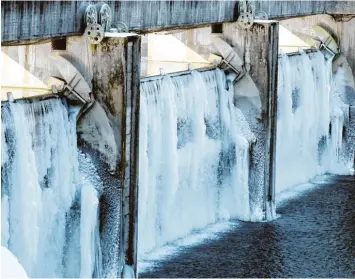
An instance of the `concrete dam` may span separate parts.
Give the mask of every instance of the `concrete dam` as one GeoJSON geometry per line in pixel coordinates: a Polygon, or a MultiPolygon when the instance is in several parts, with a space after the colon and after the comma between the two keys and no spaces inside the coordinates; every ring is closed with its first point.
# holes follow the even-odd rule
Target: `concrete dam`
{"type": "Polygon", "coordinates": [[[1,25],[2,77],[1,90],[1,219],[2,277],[83,278],[291,277],[355,277],[354,260],[355,176],[355,3],[350,1],[7,1],[2,3],[1,25]]]}

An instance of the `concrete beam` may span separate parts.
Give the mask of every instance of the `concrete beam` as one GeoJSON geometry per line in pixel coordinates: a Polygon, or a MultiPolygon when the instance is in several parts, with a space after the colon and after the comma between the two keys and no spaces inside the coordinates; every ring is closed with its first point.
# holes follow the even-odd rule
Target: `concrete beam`
{"type": "MultiPolygon", "coordinates": [[[[238,17],[238,0],[222,1],[159,1],[106,1],[113,13],[113,22],[123,21],[131,31],[145,33],[161,30],[190,28],[203,25],[236,21],[238,17]]],[[[27,44],[35,41],[49,39],[55,37],[78,35],[83,34],[85,28],[83,18],[83,12],[89,1],[3,1],[1,8],[2,44],[12,45],[21,44],[27,44]]],[[[274,19],[296,17],[319,14],[355,14],[355,1],[293,0],[295,1],[281,0],[261,1],[255,0],[255,12],[263,11],[267,14],[269,19],[274,19]]]]}
{"type": "Polygon", "coordinates": [[[223,35],[227,42],[233,46],[239,57],[243,57],[246,68],[250,68],[249,72],[235,85],[234,89],[236,106],[242,110],[251,128],[257,139],[251,148],[249,181],[251,205],[251,211],[256,217],[262,214],[265,219],[269,220],[274,218],[275,210],[275,158],[277,118],[276,114],[277,110],[277,87],[278,33],[278,22],[267,22],[256,24],[249,30],[242,30],[237,28],[235,24],[225,24],[223,31],[223,35]],[[260,204],[264,204],[262,208],[259,208],[260,204]]]}
{"type": "Polygon", "coordinates": [[[355,14],[355,2],[350,0],[351,1],[335,1],[295,0],[292,1],[288,0],[279,0],[261,1],[257,0],[259,1],[255,1],[255,11],[264,11],[268,15],[268,19],[282,19],[305,16],[309,15],[326,14],[355,14]]]}
{"type": "MultiPolygon", "coordinates": [[[[2,44],[12,44],[29,43],[25,41],[31,40],[48,39],[54,37],[80,35],[84,32],[83,12],[89,1],[4,1],[1,6],[2,44]]],[[[110,6],[113,13],[113,22],[123,21],[128,27],[130,31],[143,32],[148,32],[165,29],[180,28],[184,28],[199,25],[234,21],[236,1],[104,1],[110,6]]]]}

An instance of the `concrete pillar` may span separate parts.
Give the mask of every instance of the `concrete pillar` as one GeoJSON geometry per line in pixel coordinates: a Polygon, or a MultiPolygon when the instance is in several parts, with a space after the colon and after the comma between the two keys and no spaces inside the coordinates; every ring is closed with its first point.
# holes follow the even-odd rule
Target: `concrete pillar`
{"type": "Polygon", "coordinates": [[[242,60],[244,60],[244,67],[249,71],[234,87],[236,105],[242,110],[251,127],[252,132],[256,135],[257,141],[252,145],[251,156],[251,161],[249,181],[250,187],[251,210],[255,215],[254,219],[260,219],[260,215],[265,219],[269,220],[274,218],[275,210],[275,157],[277,117],[277,82],[278,48],[278,22],[267,21],[254,24],[252,28],[248,30],[238,29],[236,24],[225,24],[223,31],[224,38],[234,49],[242,60]],[[260,204],[264,205],[260,209],[260,204]]]}
{"type": "Polygon", "coordinates": [[[93,93],[96,103],[78,120],[78,136],[80,145],[88,150],[90,154],[94,154],[104,188],[100,202],[100,230],[103,259],[103,265],[106,270],[102,276],[106,277],[137,276],[137,231],[138,197],[138,172],[139,104],[140,82],[140,52],[141,48],[139,36],[126,34],[118,38],[106,38],[100,44],[91,46],[92,58],[92,77],[93,93]]]}

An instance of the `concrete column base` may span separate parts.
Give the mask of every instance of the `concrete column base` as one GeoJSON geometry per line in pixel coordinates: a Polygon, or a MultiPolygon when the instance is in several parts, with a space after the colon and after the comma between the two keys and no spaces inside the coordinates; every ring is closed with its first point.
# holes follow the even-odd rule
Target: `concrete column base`
{"type": "Polygon", "coordinates": [[[272,220],[275,216],[275,157],[277,118],[276,114],[277,110],[277,93],[278,37],[279,31],[277,22],[266,21],[255,24],[250,30],[237,29],[236,24],[225,24],[223,31],[224,38],[234,49],[243,60],[244,66],[249,72],[234,86],[236,106],[242,110],[251,128],[257,139],[255,144],[251,148],[251,162],[249,179],[251,212],[254,214],[254,221],[261,220],[272,220]],[[264,204],[261,208],[259,204],[264,204]]]}
{"type": "Polygon", "coordinates": [[[91,46],[93,77],[92,81],[95,104],[80,119],[78,125],[79,143],[98,159],[97,165],[101,166],[99,172],[104,185],[103,193],[100,202],[100,223],[103,263],[107,270],[102,276],[107,277],[121,277],[127,268],[122,268],[129,266],[133,274],[137,277],[137,225],[138,203],[138,173],[139,103],[140,81],[140,37],[136,35],[128,35],[121,38],[107,38],[99,44],[91,46]]]}

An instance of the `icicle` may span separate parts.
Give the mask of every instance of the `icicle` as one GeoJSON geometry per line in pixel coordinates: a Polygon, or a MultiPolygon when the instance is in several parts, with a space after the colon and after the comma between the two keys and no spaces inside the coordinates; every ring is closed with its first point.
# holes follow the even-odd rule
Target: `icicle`
{"type": "Polygon", "coordinates": [[[276,193],[296,184],[305,182],[317,175],[327,172],[336,173],[345,173],[349,162],[343,162],[343,128],[345,120],[348,116],[348,109],[340,99],[345,89],[343,77],[339,72],[333,79],[331,61],[326,61],[323,55],[319,52],[308,55],[301,51],[301,56],[288,57],[284,54],[279,61],[278,107],[276,165],[276,193]]]}
{"type": "MultiPolygon", "coordinates": [[[[74,227],[70,223],[69,213],[81,201],[76,200],[81,183],[78,173],[78,162],[76,142],[76,124],[75,113],[69,112],[67,106],[57,99],[43,101],[33,102],[18,101],[9,103],[3,106],[2,129],[2,166],[5,170],[2,174],[2,243],[12,251],[24,268],[30,277],[62,277],[67,274],[80,274],[80,266],[68,267],[64,257],[69,251],[81,249],[81,254],[87,256],[89,260],[83,256],[82,263],[82,274],[87,277],[92,275],[94,269],[97,274],[98,254],[99,249],[97,234],[98,218],[97,213],[98,199],[91,198],[84,186],[81,215],[83,222],[83,232],[89,227],[95,238],[86,246],[87,236],[83,233],[82,248],[79,239],[66,229],[74,227]]],[[[79,250],[72,254],[80,254],[79,250]]]]}
{"type": "Polygon", "coordinates": [[[191,74],[172,77],[166,76],[161,79],[141,83],[140,147],[139,208],[139,252],[140,256],[166,243],[184,236],[194,230],[202,228],[221,219],[238,218],[250,221],[248,177],[250,141],[256,140],[240,110],[236,109],[233,103],[233,93],[225,90],[225,76],[219,69],[202,73],[193,71],[191,74]]]}

